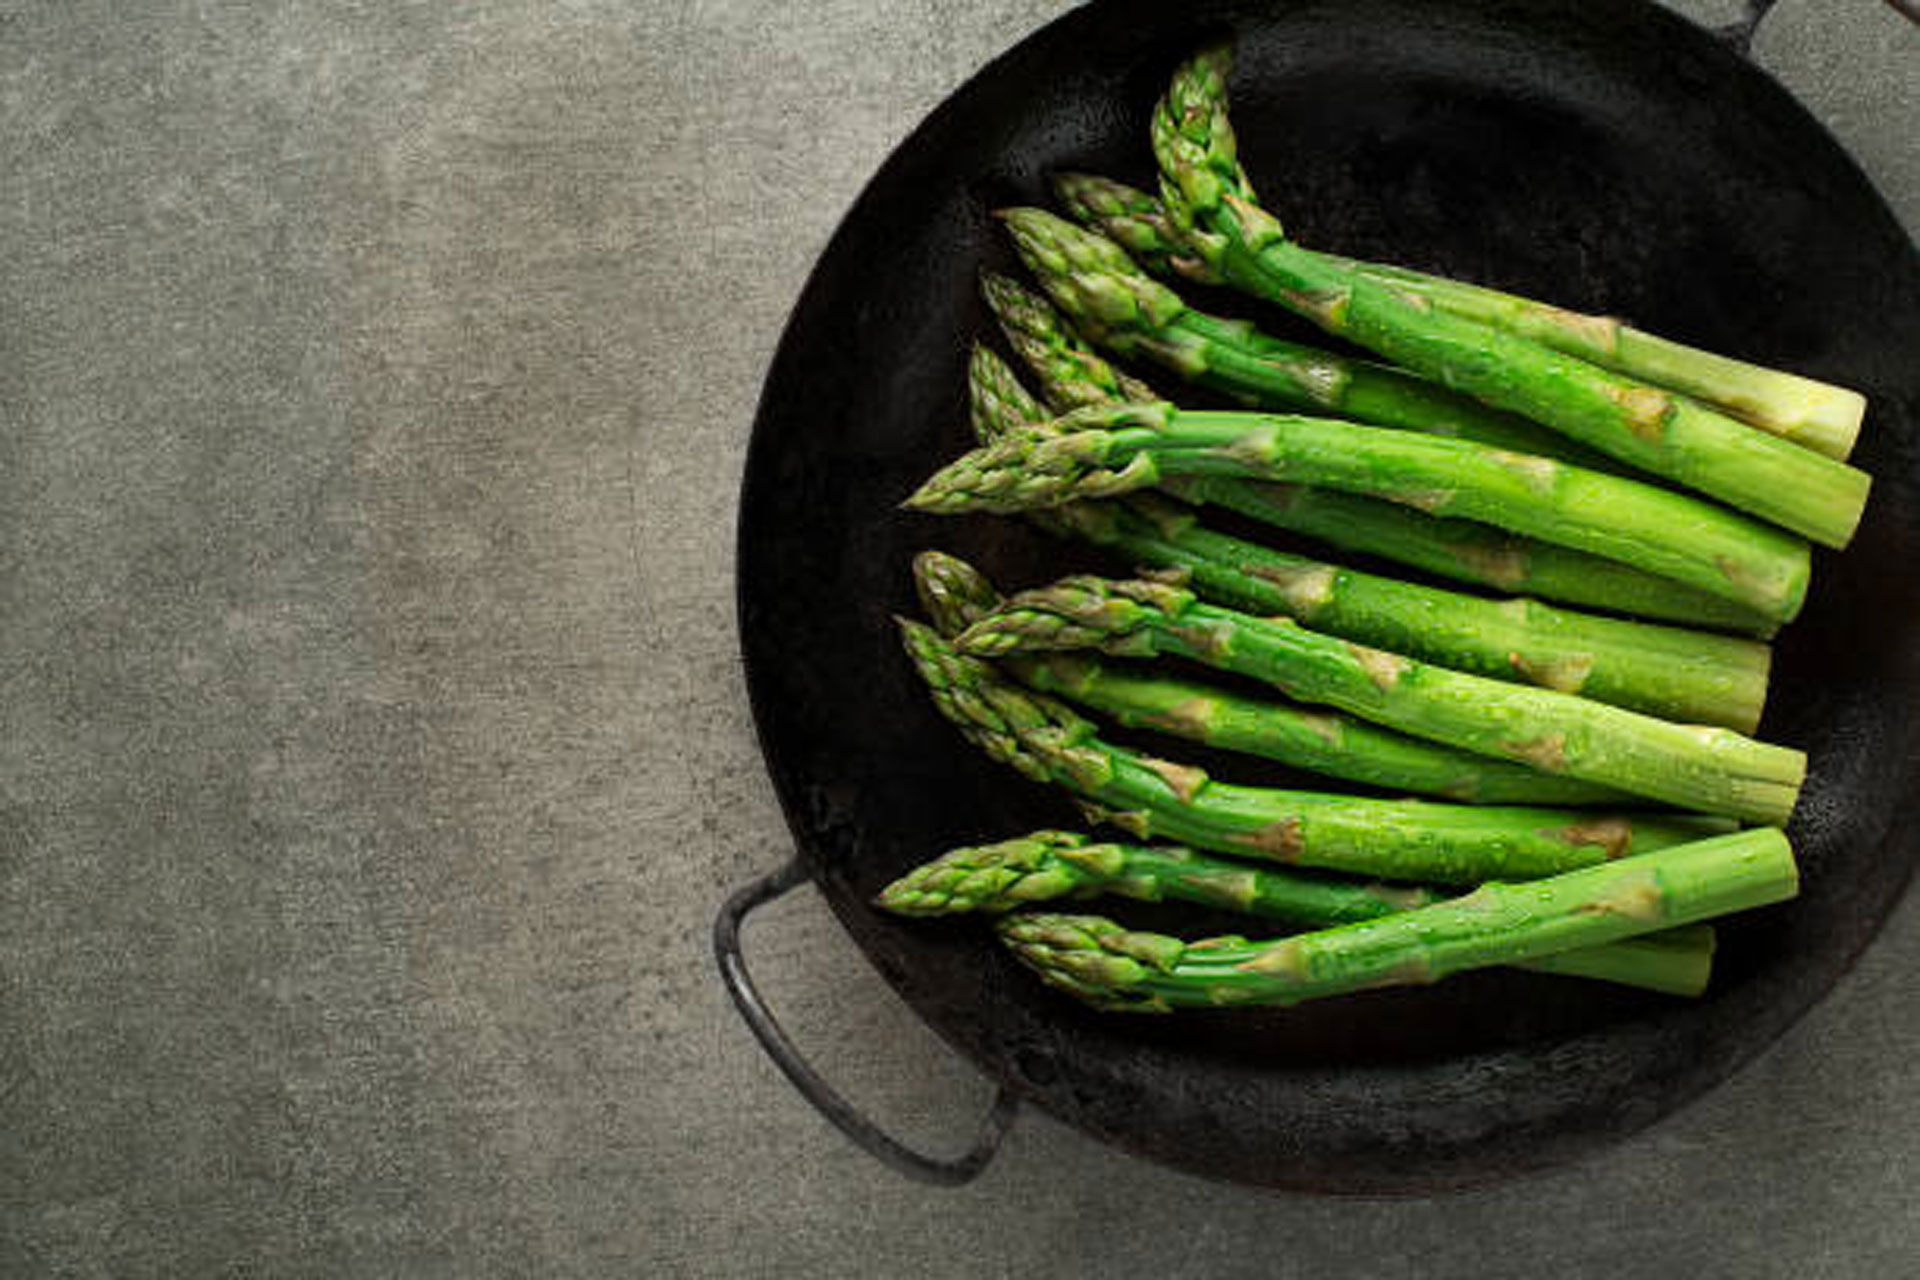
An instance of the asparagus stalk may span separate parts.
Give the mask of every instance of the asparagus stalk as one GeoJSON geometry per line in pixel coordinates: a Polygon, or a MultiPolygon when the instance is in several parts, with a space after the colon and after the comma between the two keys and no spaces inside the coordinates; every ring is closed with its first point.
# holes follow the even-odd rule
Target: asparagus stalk
{"type": "Polygon", "coordinates": [[[1804,600],[1809,570],[1808,549],[1801,540],[1700,500],[1634,481],[1468,442],[1319,418],[1234,412],[1181,411],[1165,403],[1118,405],[1079,410],[1050,426],[1014,434],[962,457],[928,480],[906,505],[926,511],[1017,511],[1091,498],[1113,497],[1188,475],[1295,481],[1382,497],[1435,514],[1457,515],[1625,563],[1752,608],[1781,623],[1793,619],[1804,600]]]}
{"type": "Polygon", "coordinates": [[[1083,899],[1108,894],[1149,902],[1181,901],[1299,924],[1328,925],[1357,922],[1445,901],[1449,895],[1433,887],[1372,882],[1257,865],[1176,846],[1093,840],[1077,832],[1045,830],[990,844],[957,848],[915,868],[883,888],[875,904],[898,914],[920,917],[969,913],[998,914],[1057,899],[1083,899]]]}
{"type": "Polygon", "coordinates": [[[1118,582],[1078,575],[1012,597],[1006,605],[972,625],[954,641],[961,650],[986,658],[1017,652],[1089,648],[1127,656],[1174,655],[1267,682],[1296,700],[1332,706],[1416,736],[1599,783],[1682,807],[1764,823],[1784,823],[1791,812],[1806,772],[1804,753],[1756,741],[1724,729],[1674,724],[1553,690],[1512,684],[1449,670],[1313,632],[1287,619],[1262,620],[1200,602],[1189,590],[1157,581],[1118,582]]]}
{"type": "Polygon", "coordinates": [[[1427,299],[1304,251],[1287,240],[1278,221],[1258,206],[1238,162],[1226,108],[1227,50],[1213,48],[1184,63],[1154,114],[1153,139],[1170,213],[1180,225],[1205,227],[1214,266],[1230,284],[1280,304],[1392,361],[1501,408],[1515,411],[1610,455],[1833,548],[1845,547],[1859,521],[1870,483],[1865,473],[1675,394],[1437,307],[1427,299]]]}
{"type": "MultiPolygon", "coordinates": [[[[1172,482],[1165,486],[1190,501],[1223,507],[1256,521],[1346,549],[1393,559],[1447,578],[1504,591],[1665,620],[1770,634],[1777,625],[1749,609],[1614,561],[1512,535],[1483,524],[1437,517],[1395,503],[1329,490],[1216,477],[1172,482]]],[[[1013,345],[1041,377],[1048,400],[1061,412],[1090,405],[1155,397],[1080,343],[1046,300],[1004,280],[984,289],[1013,345]],[[1052,359],[1055,349],[1069,350],[1072,358],[1052,359]]],[[[977,345],[973,357],[973,425],[983,445],[1047,417],[998,357],[977,345]]]]}
{"type": "Polygon", "coordinates": [[[1386,578],[1271,549],[1205,529],[1190,508],[1142,493],[1116,502],[1073,504],[1045,513],[1064,531],[1124,554],[1134,563],[1176,571],[1204,598],[1258,615],[1291,618],[1318,631],[1464,672],[1571,693],[1672,721],[1717,725],[1749,734],[1757,727],[1766,695],[1770,650],[1756,642],[1702,632],[1578,614],[1522,598],[1500,602],[1386,578]]]}
{"type": "Polygon", "coordinates": [[[1701,405],[1841,463],[1854,449],[1866,410],[1866,397],[1851,389],[1738,360],[1651,334],[1613,317],[1579,313],[1496,290],[1388,264],[1358,261],[1322,252],[1313,255],[1331,267],[1361,272],[1456,316],[1486,324],[1649,385],[1677,392],[1701,405]]]}
{"type": "MultiPolygon", "coordinates": [[[[1200,683],[1080,654],[1057,653],[1011,656],[1001,666],[1026,686],[1099,713],[1125,728],[1151,730],[1390,791],[1439,797],[1463,803],[1546,805],[1632,804],[1617,790],[1413,738],[1337,713],[1234,695],[1200,683]]],[[[953,637],[1003,603],[993,585],[964,561],[931,550],[915,558],[915,584],[926,616],[943,636],[953,637]]]]}
{"type": "Polygon", "coordinates": [[[1218,506],[1258,522],[1320,540],[1343,549],[1383,557],[1457,581],[1506,592],[1679,623],[1772,635],[1780,624],[1750,608],[1612,560],[1506,532],[1472,521],[1433,516],[1411,507],[1336,490],[1292,484],[1257,484],[1229,478],[1179,479],[1162,486],[1187,501],[1218,506]]]}
{"type": "MultiPolygon", "coordinates": [[[[1372,919],[1445,901],[1448,896],[1429,887],[1366,882],[1251,865],[1182,847],[1094,841],[1074,832],[1041,831],[1006,841],[952,850],[889,884],[875,900],[880,907],[910,917],[976,912],[995,914],[1045,901],[1112,895],[1143,901],[1183,901],[1318,928],[1372,919]]],[[[1520,967],[1635,986],[1694,997],[1704,990],[1710,974],[1715,940],[1711,926],[1695,925],[1528,960],[1520,967]]]]}
{"type": "Polygon", "coordinates": [[[1467,886],[1498,877],[1533,878],[1695,838],[1708,829],[1695,817],[1588,813],[1540,807],[1477,807],[1418,801],[1386,801],[1323,793],[1243,786],[1217,781],[1196,767],[1150,757],[1100,740],[1091,723],[1054,699],[1022,690],[924,625],[900,618],[904,645],[939,709],[975,746],[1034,780],[1061,786],[1082,799],[1089,819],[1113,824],[1141,839],[1160,838],[1226,853],[1366,876],[1467,886]]]}
{"type": "MultiPolygon", "coordinates": [[[[1668,719],[1721,725],[1749,733],[1757,726],[1766,695],[1770,650],[1748,640],[1578,614],[1523,599],[1498,602],[1355,571],[1206,530],[1189,508],[1143,494],[1115,503],[1072,504],[1036,514],[1043,527],[1120,552],[1134,562],[1179,571],[1208,599],[1258,613],[1287,616],[1325,632],[1464,671],[1572,692],[1668,719]]],[[[977,434],[992,439],[1015,407],[1008,384],[1026,396],[1010,372],[976,356],[974,369],[983,382],[973,397],[977,434]]]]}
{"type": "MultiPolygon", "coordinates": [[[[1613,460],[1516,415],[1504,413],[1405,371],[1271,338],[1244,321],[1225,319],[1190,308],[1174,291],[1141,272],[1117,244],[1037,208],[1018,208],[1002,212],[1020,257],[1082,336],[1122,357],[1142,357],[1254,408],[1314,412],[1388,427],[1471,440],[1509,450],[1570,461],[1592,469],[1619,471],[1613,460]]],[[[1035,307],[1013,282],[994,280],[991,288],[1005,300],[995,311],[1009,332],[1047,325],[1052,310],[1035,307]]]]}
{"type": "Polygon", "coordinates": [[[1189,943],[1163,935],[1133,931],[1101,918],[1034,913],[1005,916],[997,926],[1004,943],[1044,981],[1102,1009],[1161,1013],[1179,1007],[1283,1005],[1380,986],[1431,983],[1462,970],[1524,961],[1616,941],[1790,899],[1798,893],[1798,873],[1791,847],[1779,829],[1761,828],[1657,851],[1520,885],[1488,883],[1464,897],[1367,921],[1260,943],[1233,935],[1189,943]]]}
{"type": "MultiPolygon", "coordinates": [[[[1396,266],[1315,252],[1318,259],[1359,272],[1459,316],[1489,324],[1608,369],[1693,397],[1762,429],[1843,462],[1852,453],[1867,403],[1858,392],[1784,371],[1748,363],[1653,335],[1613,317],[1580,313],[1481,286],[1396,266]]],[[[1061,174],[1054,181],[1055,191],[1073,218],[1109,237],[1155,274],[1221,284],[1205,261],[1204,246],[1190,245],[1156,197],[1112,180],[1084,174],[1061,174]]]]}

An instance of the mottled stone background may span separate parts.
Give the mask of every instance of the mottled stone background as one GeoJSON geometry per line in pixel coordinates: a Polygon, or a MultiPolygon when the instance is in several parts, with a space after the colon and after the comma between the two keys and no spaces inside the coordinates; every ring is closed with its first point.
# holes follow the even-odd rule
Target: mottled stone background
{"type": "MultiPolygon", "coordinates": [[[[913,123],[985,60],[1068,7],[1057,0],[411,2],[0,2],[0,1276],[981,1275],[1884,1277],[1912,1273],[1920,1251],[1919,913],[1910,905],[1834,997],[1733,1083],[1640,1139],[1578,1167],[1486,1193],[1388,1204],[1278,1200],[1163,1172],[1027,1115],[986,1177],[960,1193],[903,1184],[828,1129],[756,1050],[714,981],[705,930],[723,893],[786,857],[784,830],[754,747],[732,631],[732,506],[758,382],[808,267],[862,182],[913,123]]],[[[961,1141],[988,1092],[897,1004],[808,891],[765,913],[749,940],[772,997],[811,1053],[860,1103],[928,1146],[961,1141]]],[[[1786,0],[1760,36],[1758,56],[1849,145],[1911,227],[1920,227],[1920,37],[1873,0],[1786,0]]],[[[1710,22],[1734,16],[1730,3],[1682,6],[1710,22]]]]}

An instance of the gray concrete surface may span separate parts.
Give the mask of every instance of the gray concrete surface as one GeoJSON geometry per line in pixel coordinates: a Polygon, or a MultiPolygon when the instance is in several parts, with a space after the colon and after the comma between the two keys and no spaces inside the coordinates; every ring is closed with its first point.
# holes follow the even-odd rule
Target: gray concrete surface
{"type": "MultiPolygon", "coordinates": [[[[731,629],[731,503],[760,376],[809,265],[865,177],[918,118],[987,58],[1067,7],[1059,1],[378,3],[0,3],[0,1276],[982,1275],[1882,1277],[1913,1273],[1920,1251],[1920,1023],[1909,995],[1920,960],[1920,911],[1909,904],[1842,988],[1764,1059],[1683,1115],[1579,1168],[1449,1200],[1364,1203],[1277,1200],[1160,1171],[1028,1115],[977,1186],[944,1193],[899,1182],[826,1128],[757,1052],[714,982],[704,934],[723,893],[786,856],[784,832],[752,740],[731,629]]],[[[808,894],[770,910],[748,939],[773,998],[820,1064],[891,1125],[933,1147],[962,1140],[987,1091],[904,1012],[808,894]]],[[[1869,0],[1788,0],[1760,37],[1759,54],[1852,148],[1910,225],[1920,228],[1920,37],[1869,0]]]]}

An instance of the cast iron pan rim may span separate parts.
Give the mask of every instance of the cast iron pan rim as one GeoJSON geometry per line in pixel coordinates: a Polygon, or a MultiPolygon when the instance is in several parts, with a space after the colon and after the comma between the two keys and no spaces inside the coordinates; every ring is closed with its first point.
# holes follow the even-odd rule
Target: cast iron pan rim
{"type": "MultiPolygon", "coordinates": [[[[745,619],[750,608],[745,573],[739,572],[756,540],[752,534],[758,510],[744,498],[760,486],[759,475],[768,466],[765,423],[773,387],[781,382],[785,366],[798,359],[800,317],[807,311],[828,263],[834,259],[873,191],[886,182],[916,148],[922,137],[937,130],[949,115],[960,112],[968,100],[982,92],[978,86],[1004,64],[1016,58],[1029,44],[1047,37],[1057,29],[1081,19],[1098,6],[1100,0],[1090,0],[1033,31],[977,69],[888,151],[887,155],[842,214],[826,244],[814,260],[784,326],[756,401],[735,511],[735,642],[744,670],[757,747],[777,781],[778,771],[772,767],[774,754],[765,737],[766,717],[762,691],[752,676],[752,664],[746,648],[745,619]]],[[[804,827],[786,790],[776,787],[778,802],[790,832],[798,833],[804,827]]],[[[804,841],[796,841],[803,861],[816,876],[820,868],[818,856],[804,841]]]]}
{"type": "MultiPolygon", "coordinates": [[[[948,1020],[927,1018],[910,999],[916,1016],[992,1081],[1058,1119],[1118,1149],[1201,1176],[1273,1190],[1350,1198],[1396,1198],[1503,1183],[1565,1167],[1676,1115],[1749,1064],[1827,996],[1872,943],[1913,880],[1915,859],[1908,858],[1897,889],[1825,975],[1791,1005],[1776,1003],[1762,1010],[1767,1023],[1721,1059],[1719,1071],[1694,1075],[1657,1110],[1626,1124],[1591,1125],[1567,1135],[1532,1159],[1473,1174],[1446,1173],[1422,1182],[1377,1189],[1303,1181],[1254,1184],[1176,1159],[1152,1141],[1129,1132],[1093,1132],[1057,1092],[1020,1076],[1009,1057],[978,1050],[948,1020]]],[[[1098,2],[1083,5],[1043,25],[974,71],[894,146],[848,207],[810,271],[780,338],[757,402],[736,511],[735,627],[758,746],[771,774],[780,807],[802,862],[818,885],[822,860],[768,735],[767,693],[749,655],[744,622],[751,610],[745,566],[757,542],[758,511],[744,499],[762,486],[770,455],[766,425],[772,389],[788,380],[787,366],[801,358],[799,325],[821,287],[822,274],[839,253],[875,190],[887,183],[926,137],[939,131],[951,116],[967,112],[1001,71],[1035,43],[1061,39],[1066,28],[1088,21],[1098,2]]],[[[1734,54],[1700,27],[1667,10],[1636,0],[1624,6],[1642,20],[1669,25],[1673,37],[1712,46],[1725,61],[1728,74],[1764,82],[1765,92],[1827,142],[1852,170],[1862,189],[1879,196],[1858,165],[1821,122],[1766,72],[1734,54]]],[[[1875,847],[1875,857],[1920,839],[1911,820],[1920,816],[1920,797],[1910,785],[1905,803],[1875,847]]],[[[848,895],[822,892],[827,905],[865,950],[857,904],[848,895]]],[[[1456,1066],[1499,1057],[1500,1049],[1450,1059],[1456,1066]]],[[[1562,1048],[1604,1033],[1604,1028],[1562,1042],[1562,1048]]],[[[1879,211],[1894,227],[1899,224],[1881,200],[1879,211]]],[[[899,982],[882,972],[900,996],[899,982]]],[[[1912,781],[1920,784],[1920,768],[1913,768],[1912,781]]]]}

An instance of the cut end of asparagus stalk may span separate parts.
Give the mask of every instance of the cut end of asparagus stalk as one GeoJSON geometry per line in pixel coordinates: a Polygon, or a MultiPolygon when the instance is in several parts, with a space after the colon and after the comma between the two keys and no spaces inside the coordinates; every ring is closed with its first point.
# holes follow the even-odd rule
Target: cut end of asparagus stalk
{"type": "Polygon", "coordinates": [[[1610,944],[1555,953],[1524,962],[1521,967],[1544,973],[1609,981],[1681,997],[1698,998],[1710,984],[1718,938],[1712,925],[1701,923],[1620,940],[1610,944]]]}
{"type": "Polygon", "coordinates": [[[1630,326],[1622,326],[1611,366],[1712,404],[1731,415],[1837,461],[1846,461],[1856,444],[1867,407],[1866,398],[1857,391],[1788,372],[1754,364],[1662,338],[1630,326]]]}
{"type": "Polygon", "coordinates": [[[1855,444],[1867,401],[1856,391],[1661,338],[1613,317],[1585,314],[1454,278],[1436,276],[1392,264],[1363,261],[1317,252],[1315,258],[1347,268],[1457,316],[1489,324],[1651,385],[1650,390],[1676,391],[1740,420],[1838,461],[1845,461],[1855,444]]]}

